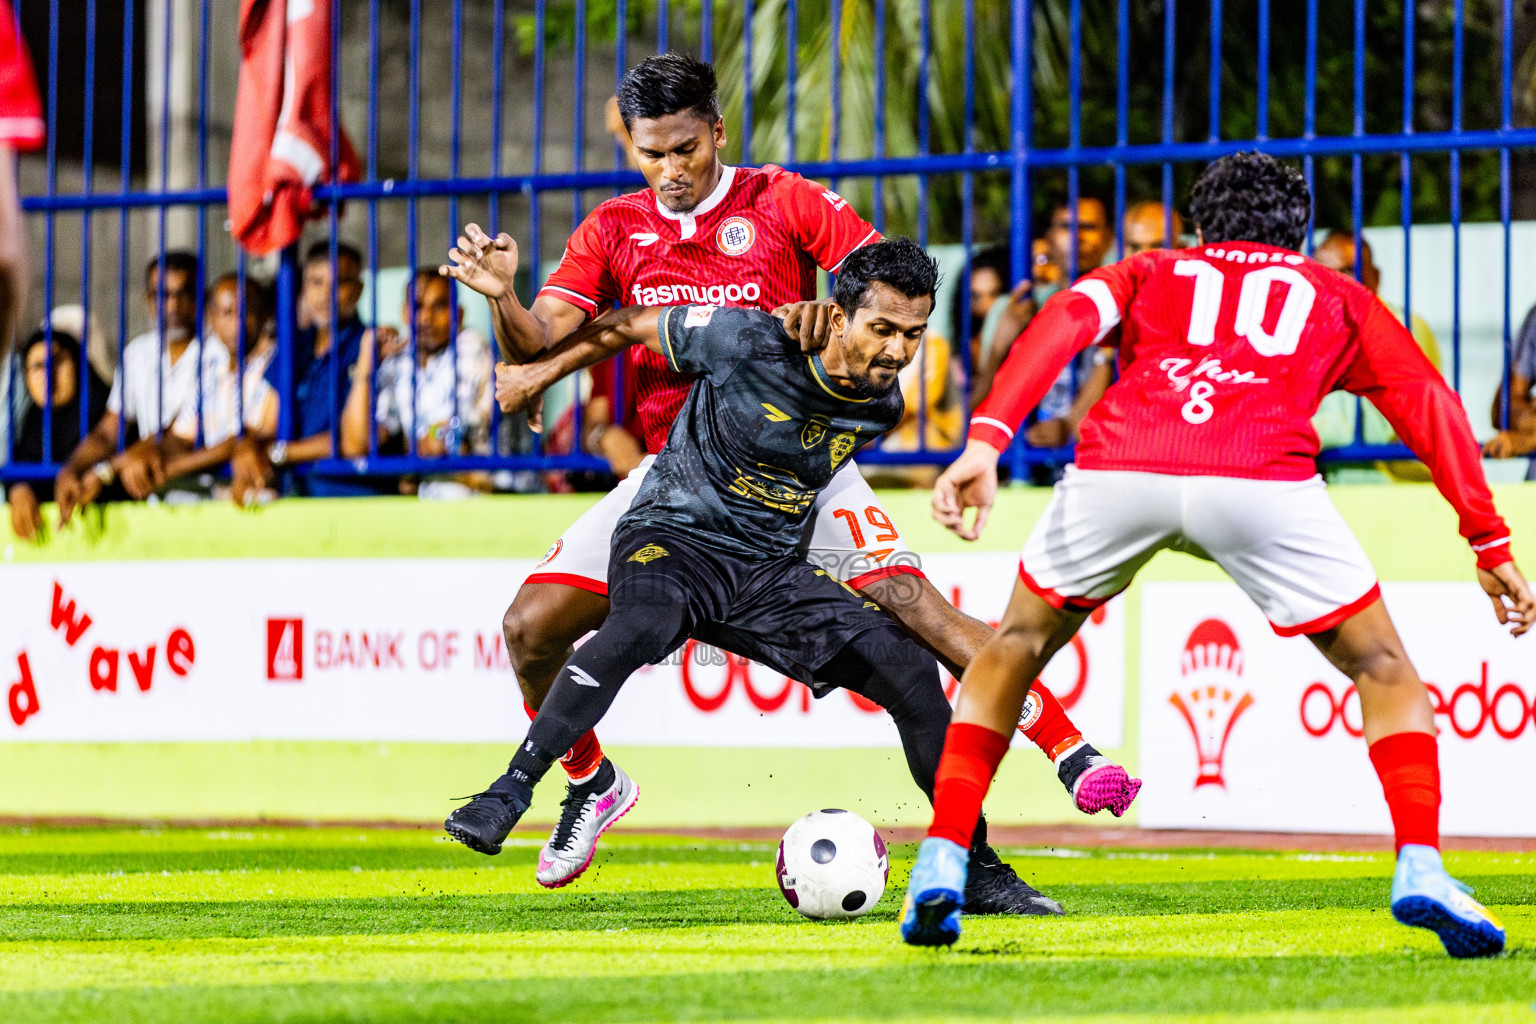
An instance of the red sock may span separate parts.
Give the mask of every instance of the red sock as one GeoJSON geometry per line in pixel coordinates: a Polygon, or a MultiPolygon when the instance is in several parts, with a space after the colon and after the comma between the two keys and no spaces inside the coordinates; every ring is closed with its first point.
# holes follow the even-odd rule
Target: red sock
{"type": "Polygon", "coordinates": [[[951,840],[969,849],[985,796],[998,766],[1010,743],[1010,737],[981,726],[967,723],[952,723],[947,730],[945,746],[936,775],[934,799],[934,818],[927,835],[951,840]]]}
{"type": "Polygon", "coordinates": [[[1396,849],[1406,844],[1419,844],[1439,848],[1438,817],[1440,801],[1440,780],[1435,737],[1426,733],[1403,732],[1387,736],[1369,745],[1370,758],[1381,780],[1394,825],[1396,849]]]}
{"type": "MultiPolygon", "coordinates": [[[[567,753],[560,758],[560,763],[570,778],[577,780],[582,780],[592,775],[600,765],[605,756],[594,731],[589,730],[579,738],[567,753]]],[[[536,717],[537,711],[525,702],[524,707],[530,720],[536,717]]]]}
{"type": "Polygon", "coordinates": [[[1081,733],[1068,717],[1063,707],[1051,692],[1038,679],[1026,699],[1024,717],[1020,724],[1020,730],[1044,753],[1054,761],[1061,754],[1083,740],[1081,733]]]}

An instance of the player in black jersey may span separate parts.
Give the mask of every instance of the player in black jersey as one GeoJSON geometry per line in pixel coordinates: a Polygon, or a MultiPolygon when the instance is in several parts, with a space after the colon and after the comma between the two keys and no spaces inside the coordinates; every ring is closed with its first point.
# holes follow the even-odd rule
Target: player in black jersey
{"type": "MultiPolygon", "coordinates": [[[[605,356],[639,343],[665,356],[674,369],[698,378],[659,456],[613,536],[608,583],[612,610],[603,625],[563,666],[506,773],[446,821],[446,831],[475,850],[494,855],[531,800],[533,788],[556,759],[603,717],[625,681],[641,666],[658,662],[693,637],[808,682],[818,698],[839,685],[880,704],[895,720],[913,778],[929,798],[951,711],[940,686],[936,660],[871,603],[804,559],[797,549],[818,493],[853,454],[899,422],[904,407],[896,376],[911,360],[927,326],[937,282],[937,266],[916,243],[898,238],[858,249],[844,263],[835,290],[831,341],[820,355],[805,355],[773,316],[757,310],[708,306],[632,308],[607,315],[573,334],[560,348],[592,346],[605,356]]],[[[985,843],[983,826],[970,856],[975,885],[965,904],[971,913],[1061,914],[1060,906],[1022,882],[985,843]]]]}

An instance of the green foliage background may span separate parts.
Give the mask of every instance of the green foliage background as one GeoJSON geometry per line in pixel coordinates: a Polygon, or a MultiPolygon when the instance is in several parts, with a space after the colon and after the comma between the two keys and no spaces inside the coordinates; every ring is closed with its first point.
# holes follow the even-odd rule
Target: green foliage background
{"type": "MultiPolygon", "coordinates": [[[[875,157],[877,0],[798,0],[794,141],[789,140],[787,0],[757,0],[748,26],[744,4],[713,2],[713,48],[735,160],[741,155],[747,29],[751,30],[752,162],[875,157]],[[841,122],[834,154],[831,108],[834,45],[841,58],[841,122]]],[[[917,154],[921,113],[926,102],[933,153],[965,151],[966,0],[931,0],[932,56],[926,97],[919,96],[922,0],[885,0],[886,155],[917,154]]],[[[1395,154],[1361,158],[1318,158],[1314,167],[1318,225],[1351,225],[1353,218],[1351,182],[1359,174],[1364,225],[1400,222],[1403,193],[1400,157],[1395,154]]],[[[1009,0],[974,0],[975,151],[1006,149],[1011,91],[1009,0]]],[[[1374,0],[1366,6],[1363,129],[1366,134],[1403,131],[1405,0],[1374,0]]],[[[1034,0],[1034,139],[1036,147],[1059,148],[1069,142],[1069,0],[1034,0]]],[[[1116,75],[1120,62],[1116,0],[1082,0],[1082,144],[1112,145],[1116,138],[1116,75]]],[[[1127,139],[1132,144],[1162,141],[1165,0],[1131,3],[1125,58],[1129,66],[1127,139]]],[[[1204,141],[1210,136],[1209,97],[1211,51],[1209,5],[1186,2],[1175,6],[1172,141],[1204,141]]],[[[1452,63],[1455,3],[1420,3],[1415,11],[1413,130],[1444,131],[1454,127],[1452,63]]],[[[1502,120],[1502,4],[1497,0],[1466,0],[1463,6],[1465,52],[1461,122],[1466,129],[1496,129],[1502,120]]],[[[1354,132],[1355,22],[1351,4],[1319,2],[1315,134],[1326,137],[1354,132]]],[[[1272,0],[1268,134],[1278,138],[1304,135],[1307,36],[1304,0],[1272,0]]],[[[1228,4],[1221,26],[1221,139],[1258,136],[1258,6],[1228,4]]],[[[1409,196],[1415,221],[1447,221],[1451,212],[1451,157],[1441,152],[1412,158],[1409,196]]],[[[1497,153],[1478,152],[1461,159],[1461,204],[1465,219],[1491,220],[1499,217],[1500,171],[1497,153]]],[[[1512,122],[1530,125],[1536,102],[1532,13],[1521,3],[1513,20],[1512,122]]],[[[977,174],[974,180],[977,241],[1002,241],[1008,234],[1009,202],[1007,174],[977,174]]],[[[929,237],[942,243],[961,237],[962,175],[933,176],[929,237]]],[[[917,233],[921,207],[915,178],[891,178],[881,188],[888,230],[917,233]]],[[[698,52],[701,0],[668,3],[671,47],[698,52]]],[[[648,52],[657,27],[655,2],[625,4],[630,62],[648,52]]],[[[1519,151],[1512,160],[1514,215],[1536,216],[1536,163],[1519,151]]],[[[594,0],[584,6],[590,48],[611,47],[619,11],[616,0],[594,0]]],[[[574,5],[559,4],[546,14],[546,41],[553,54],[571,46],[577,15],[574,5]]],[[[1066,172],[1041,170],[1034,178],[1035,220],[1066,194],[1066,172]]],[[[1127,168],[1128,200],[1160,195],[1161,165],[1127,168]]],[[[1084,167],[1081,187],[1108,197],[1114,187],[1111,167],[1084,167]]],[[[875,184],[861,179],[840,186],[862,210],[873,207],[875,184]]],[[[1199,165],[1174,166],[1175,200],[1181,206],[1199,165]]],[[[532,49],[532,15],[518,19],[520,44],[532,49]]]]}

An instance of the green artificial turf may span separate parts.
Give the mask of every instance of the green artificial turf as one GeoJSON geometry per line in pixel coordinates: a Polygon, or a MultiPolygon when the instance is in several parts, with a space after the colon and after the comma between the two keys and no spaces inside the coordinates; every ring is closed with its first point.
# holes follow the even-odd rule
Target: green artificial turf
{"type": "Polygon", "coordinates": [[[945,952],[901,945],[894,923],[911,848],[895,847],[891,888],[873,912],[858,922],[816,924],[797,917],[773,888],[773,845],[612,835],[581,882],[550,894],[532,882],[538,837],[519,837],[499,858],[482,858],[427,830],[20,830],[0,831],[0,1021],[543,1021],[1072,1020],[1083,1024],[1126,1020],[1410,1022],[1536,1020],[1536,855],[1448,854],[1448,863],[1505,920],[1512,948],[1498,959],[1465,963],[1446,958],[1432,934],[1396,926],[1385,909],[1391,860],[1381,855],[1176,851],[1007,850],[1019,872],[1069,907],[1066,919],[968,918],[961,943],[945,952]]]}

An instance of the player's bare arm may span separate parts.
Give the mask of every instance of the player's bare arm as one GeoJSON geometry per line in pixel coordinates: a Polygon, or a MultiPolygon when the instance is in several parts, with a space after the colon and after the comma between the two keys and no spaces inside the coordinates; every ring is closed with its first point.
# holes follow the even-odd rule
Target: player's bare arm
{"type": "Polygon", "coordinates": [[[665,307],[629,307],[612,311],[571,333],[537,358],[521,364],[499,363],[496,368],[496,399],[504,413],[524,412],[532,408],[537,398],[552,385],[570,374],[599,363],[635,344],[642,344],[658,354],[664,354],[658,328],[658,319],[665,307]]]}
{"type": "Polygon", "coordinates": [[[492,239],[477,224],[469,223],[449,253],[451,263],[439,266],[439,272],[463,283],[486,297],[490,307],[493,329],[502,359],[514,363],[524,363],[534,358],[568,335],[586,319],[586,313],[575,305],[547,296],[538,296],[531,309],[523,306],[515,292],[514,281],[519,264],[518,248],[514,239],[504,231],[492,239]]]}

